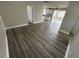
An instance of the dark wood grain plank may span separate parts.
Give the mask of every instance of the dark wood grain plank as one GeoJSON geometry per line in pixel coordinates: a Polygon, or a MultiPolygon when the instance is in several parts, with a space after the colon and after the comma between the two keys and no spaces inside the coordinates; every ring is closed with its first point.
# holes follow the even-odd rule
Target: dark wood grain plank
{"type": "Polygon", "coordinates": [[[54,28],[52,28],[52,25],[50,29],[50,23],[48,23],[42,22],[44,23],[33,24],[27,25],[29,26],[17,27],[19,28],[10,29],[6,31],[8,38],[9,51],[10,57],[14,58],[12,57],[21,58],[19,57],[24,58],[22,57],[26,58],[24,57],[29,58],[61,58],[65,56],[66,51],[67,47],[70,37],[67,35],[61,32],[55,33],[53,32],[54,28]]]}

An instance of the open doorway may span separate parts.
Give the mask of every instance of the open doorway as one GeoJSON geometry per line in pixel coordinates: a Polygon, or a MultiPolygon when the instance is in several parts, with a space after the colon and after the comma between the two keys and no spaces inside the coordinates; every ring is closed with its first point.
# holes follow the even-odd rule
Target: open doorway
{"type": "Polygon", "coordinates": [[[44,22],[50,23],[49,27],[51,27],[49,29],[53,31],[54,33],[58,33],[59,30],[61,25],[66,12],[66,10],[62,8],[58,9],[52,8],[44,8],[43,17],[44,22]],[[52,30],[52,29],[53,29],[54,30],[52,30]]]}
{"type": "Polygon", "coordinates": [[[59,30],[64,17],[66,12],[66,10],[54,10],[53,13],[51,21],[52,26],[53,24],[54,32],[56,32],[56,34],[59,30]]]}
{"type": "Polygon", "coordinates": [[[53,13],[53,9],[51,8],[44,8],[43,15],[43,20],[49,22],[51,21],[53,13]]]}
{"type": "Polygon", "coordinates": [[[33,14],[32,16],[33,9],[32,6],[27,6],[27,14],[28,24],[32,24],[33,22],[32,18],[33,14]]]}

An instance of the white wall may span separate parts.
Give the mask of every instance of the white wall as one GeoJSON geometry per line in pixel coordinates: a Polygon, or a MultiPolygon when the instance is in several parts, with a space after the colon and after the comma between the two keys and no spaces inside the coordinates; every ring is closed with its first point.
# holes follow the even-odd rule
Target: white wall
{"type": "Polygon", "coordinates": [[[64,20],[63,21],[61,29],[62,29],[69,32],[70,32],[71,30],[74,35],[70,43],[69,50],[68,48],[66,57],[71,58],[79,58],[79,2],[78,1],[76,2],[70,2],[70,4],[68,8],[69,8],[67,11],[67,13],[64,20]]]}
{"type": "Polygon", "coordinates": [[[33,5],[33,22],[38,22],[42,21],[43,10],[44,6],[43,8],[43,3],[41,2],[33,2],[32,7],[33,5]]]}
{"type": "MultiPolygon", "coordinates": [[[[43,7],[43,3],[45,2],[39,1],[33,1],[35,2],[32,1],[28,2],[30,1],[26,2],[28,1],[19,1],[18,2],[16,1],[17,2],[13,1],[9,2],[11,1],[3,2],[0,1],[0,13],[2,16],[2,18],[6,27],[17,26],[18,25],[27,24],[28,20],[27,19],[27,8],[26,10],[27,5],[29,5],[33,7],[33,22],[38,22],[42,21],[43,7]]],[[[48,2],[49,7],[56,7],[54,6],[63,7],[67,7],[68,6],[68,2],[64,2],[64,1],[61,2],[57,1],[59,2],[53,1],[55,2],[51,1],[53,2],[48,2]]]]}
{"type": "Polygon", "coordinates": [[[51,8],[57,8],[55,7],[60,8],[67,8],[69,4],[69,2],[67,1],[49,1],[48,3],[48,7],[51,8]]]}
{"type": "Polygon", "coordinates": [[[76,34],[72,40],[70,44],[70,46],[67,54],[67,58],[79,58],[79,32],[77,33],[76,34]]]}
{"type": "Polygon", "coordinates": [[[27,19],[26,15],[26,11],[25,6],[26,8],[25,2],[0,2],[0,13],[2,16],[2,18],[6,27],[15,26],[16,25],[28,23],[27,22],[26,18],[27,19]]]}
{"type": "Polygon", "coordinates": [[[0,58],[8,58],[9,56],[8,48],[8,44],[7,40],[6,33],[3,21],[2,20],[1,15],[0,18],[0,58]]]}
{"type": "Polygon", "coordinates": [[[61,25],[61,29],[68,32],[72,32],[71,31],[75,23],[79,17],[79,2],[70,2],[68,9],[67,7],[67,12],[61,25]]]}
{"type": "Polygon", "coordinates": [[[75,34],[78,32],[79,32],[79,18],[78,16],[77,20],[74,25],[72,29],[72,34],[76,35],[75,34]]]}
{"type": "Polygon", "coordinates": [[[22,1],[18,2],[12,2],[14,1],[10,2],[0,2],[0,13],[2,16],[4,23],[6,27],[17,26],[18,25],[27,24],[28,23],[27,16],[27,8],[26,10],[27,6],[27,5],[31,5],[33,8],[33,21],[41,21],[41,18],[43,10],[43,3],[42,5],[40,1],[40,3],[38,2],[20,2],[22,1]]]}

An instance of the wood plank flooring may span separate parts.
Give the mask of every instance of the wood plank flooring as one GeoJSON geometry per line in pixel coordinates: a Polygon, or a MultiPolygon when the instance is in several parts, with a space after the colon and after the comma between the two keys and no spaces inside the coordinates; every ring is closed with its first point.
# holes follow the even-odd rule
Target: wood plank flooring
{"type": "Polygon", "coordinates": [[[29,24],[31,25],[16,28],[7,30],[6,32],[8,39],[9,50],[9,54],[11,58],[63,58],[65,55],[66,50],[69,40],[69,36],[63,33],[59,32],[58,33],[58,34],[53,33],[54,28],[48,28],[50,27],[50,23],[48,23],[42,22],[44,23],[33,24],[29,24]]]}

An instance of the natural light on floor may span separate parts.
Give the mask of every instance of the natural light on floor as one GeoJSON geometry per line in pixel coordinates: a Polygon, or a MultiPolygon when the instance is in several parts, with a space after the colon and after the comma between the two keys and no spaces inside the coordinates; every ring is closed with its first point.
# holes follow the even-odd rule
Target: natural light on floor
{"type": "Polygon", "coordinates": [[[52,28],[56,29],[52,31],[55,33],[57,33],[58,32],[62,22],[66,12],[65,10],[54,10],[54,11],[52,18],[51,25],[50,28],[52,25],[52,28]]]}

